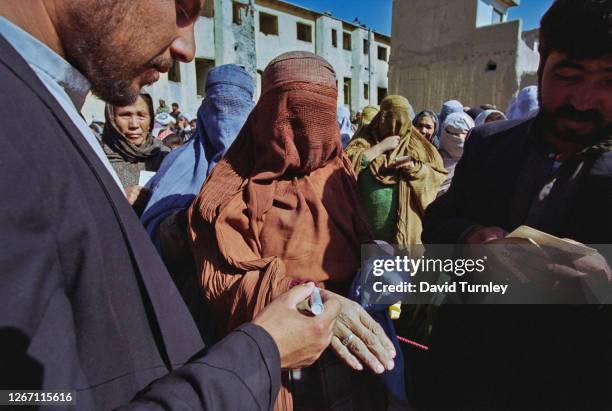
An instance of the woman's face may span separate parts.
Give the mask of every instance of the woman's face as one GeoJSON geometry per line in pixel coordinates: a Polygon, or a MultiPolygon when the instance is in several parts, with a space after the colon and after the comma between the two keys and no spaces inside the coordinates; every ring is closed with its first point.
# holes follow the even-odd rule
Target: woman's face
{"type": "Polygon", "coordinates": [[[132,105],[121,107],[116,107],[115,110],[114,120],[119,130],[129,142],[139,147],[145,141],[150,129],[151,120],[148,106],[146,102],[142,97],[138,97],[137,101],[132,105]]]}
{"type": "Polygon", "coordinates": [[[435,124],[432,118],[428,116],[421,116],[418,120],[415,127],[420,131],[427,140],[431,142],[435,133],[435,124]]]}

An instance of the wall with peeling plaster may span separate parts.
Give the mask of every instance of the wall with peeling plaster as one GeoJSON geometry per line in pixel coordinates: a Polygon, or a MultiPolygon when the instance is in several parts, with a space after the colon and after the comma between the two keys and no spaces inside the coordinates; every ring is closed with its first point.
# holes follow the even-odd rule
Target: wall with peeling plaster
{"type": "MultiPolygon", "coordinates": [[[[488,15],[484,10],[483,0],[429,0],[425,2],[417,0],[394,0],[393,11],[392,46],[393,51],[390,62],[390,92],[405,95],[413,104],[416,110],[427,109],[439,110],[445,100],[457,99],[467,106],[475,106],[483,104],[494,104],[504,111],[510,99],[521,87],[535,83],[539,55],[522,40],[521,21],[514,21],[485,25],[483,19],[488,15]]],[[[487,0],[489,5],[496,0],[487,0]]]]}

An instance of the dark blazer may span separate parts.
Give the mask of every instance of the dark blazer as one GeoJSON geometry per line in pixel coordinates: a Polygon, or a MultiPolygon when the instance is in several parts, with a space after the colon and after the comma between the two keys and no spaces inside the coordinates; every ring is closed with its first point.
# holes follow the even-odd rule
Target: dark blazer
{"type": "MultiPolygon", "coordinates": [[[[455,244],[469,227],[475,224],[487,226],[499,226],[510,232],[526,222],[529,205],[544,183],[534,175],[531,179],[522,179],[519,172],[525,163],[529,146],[537,146],[541,153],[541,165],[548,167],[546,148],[539,143],[535,119],[527,121],[507,121],[493,122],[473,129],[466,144],[463,156],[456,168],[451,188],[447,194],[439,198],[428,208],[424,221],[423,241],[427,243],[455,244]]],[[[564,215],[555,216],[555,222],[542,221],[535,227],[555,235],[589,244],[607,244],[612,242],[612,215],[609,211],[612,206],[612,151],[598,157],[593,164],[588,164],[589,169],[581,184],[580,192],[573,196],[576,200],[564,206],[564,215]]]]}
{"type": "MultiPolygon", "coordinates": [[[[504,409],[530,408],[551,409],[608,409],[612,404],[612,311],[609,306],[474,306],[442,305],[433,330],[426,397],[433,408],[504,409]]],[[[612,243],[612,152],[602,154],[587,164],[576,191],[561,204],[557,204],[534,220],[529,210],[542,186],[552,160],[538,135],[536,120],[495,122],[474,129],[467,141],[463,157],[457,166],[450,190],[430,206],[424,219],[423,239],[425,243],[456,244],[473,225],[498,226],[510,231],[525,223],[558,236],[592,244],[612,243]],[[532,175],[524,175],[523,167],[533,146],[541,156],[530,157],[536,166],[532,175]]]]}
{"type": "Polygon", "coordinates": [[[129,409],[271,409],[280,385],[279,353],[273,339],[260,327],[245,324],[207,352],[190,315],[141,224],[114,181],[76,127],[19,54],[0,35],[0,138],[3,143],[0,152],[0,325],[0,389],[76,390],[77,410],[109,410],[135,399],[129,409]]]}

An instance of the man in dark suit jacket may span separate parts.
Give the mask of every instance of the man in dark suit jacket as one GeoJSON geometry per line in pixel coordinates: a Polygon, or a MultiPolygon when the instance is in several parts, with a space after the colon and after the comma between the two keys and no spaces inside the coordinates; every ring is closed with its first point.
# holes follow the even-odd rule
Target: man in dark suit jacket
{"type": "MultiPolygon", "coordinates": [[[[525,121],[502,121],[475,128],[469,135],[463,157],[457,167],[450,191],[431,205],[424,220],[423,241],[430,244],[479,244],[501,239],[521,225],[527,225],[560,237],[598,246],[603,256],[612,257],[608,244],[612,242],[612,80],[612,0],[557,0],[543,18],[541,27],[540,112],[536,118],[525,121]]],[[[446,305],[441,307],[433,329],[428,388],[424,402],[433,408],[506,409],[530,408],[563,409],[608,409],[612,403],[610,385],[612,381],[612,309],[608,306],[533,306],[472,306],[446,305]]],[[[600,266],[580,273],[593,279],[599,275],[609,285],[610,266],[603,260],[600,266]]],[[[578,274],[584,268],[567,266],[563,272],[578,274]]],[[[563,277],[551,272],[550,277],[563,281],[563,277]]]]}
{"type": "Polygon", "coordinates": [[[279,388],[281,367],[297,367],[312,363],[329,343],[340,303],[328,301],[325,314],[313,319],[300,314],[294,307],[312,293],[312,285],[300,285],[271,304],[252,324],[243,325],[207,351],[184,304],[149,239],[94,144],[89,141],[76,107],[87,93],[87,81],[60,56],[74,64],[91,80],[94,91],[117,103],[130,101],[144,83],[155,79],[172,58],[187,61],[194,57],[193,26],[202,5],[200,1],[167,1],[163,2],[104,0],[22,2],[18,0],[0,2],[0,95],[1,139],[5,143],[0,156],[0,389],[75,391],[76,409],[111,409],[131,402],[125,409],[272,409],[279,388]],[[134,46],[134,26],[155,27],[149,38],[134,46]],[[147,64],[142,52],[164,50],[147,64]]]}

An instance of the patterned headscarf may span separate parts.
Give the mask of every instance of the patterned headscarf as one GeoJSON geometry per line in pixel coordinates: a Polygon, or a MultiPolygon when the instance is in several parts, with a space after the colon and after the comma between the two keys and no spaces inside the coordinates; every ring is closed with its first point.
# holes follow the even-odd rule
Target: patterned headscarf
{"type": "Polygon", "coordinates": [[[198,112],[196,133],[190,140],[167,156],[156,175],[148,185],[152,194],[141,220],[159,250],[159,239],[158,226],[163,219],[174,212],[187,208],[198,194],[206,178],[239,133],[253,107],[254,84],[251,75],[242,67],[235,65],[223,65],[212,69],[208,72],[206,84],[206,96],[198,112]]]}

